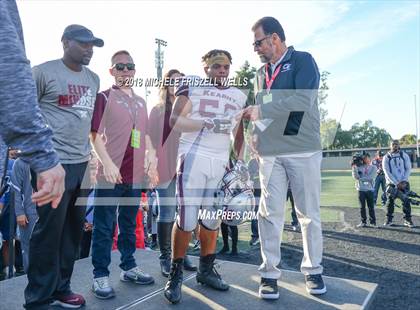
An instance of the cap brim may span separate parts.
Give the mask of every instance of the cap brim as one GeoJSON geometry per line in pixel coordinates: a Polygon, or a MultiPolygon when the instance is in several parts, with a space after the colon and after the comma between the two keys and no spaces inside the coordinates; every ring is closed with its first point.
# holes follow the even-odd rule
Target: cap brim
{"type": "Polygon", "coordinates": [[[75,37],[74,40],[85,43],[91,43],[95,46],[99,47],[103,47],[104,45],[104,41],[101,39],[94,37],[89,39],[77,37],[75,37]]]}

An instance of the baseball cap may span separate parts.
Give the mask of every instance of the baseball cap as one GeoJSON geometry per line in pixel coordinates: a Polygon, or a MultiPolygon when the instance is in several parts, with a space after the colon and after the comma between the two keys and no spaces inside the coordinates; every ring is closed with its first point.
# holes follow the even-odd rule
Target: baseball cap
{"type": "Polygon", "coordinates": [[[98,38],[93,35],[92,31],[81,25],[74,24],[67,26],[64,30],[61,41],[65,38],[70,40],[74,40],[79,42],[88,43],[92,43],[96,46],[98,47],[102,47],[104,46],[104,42],[102,39],[98,38]]]}

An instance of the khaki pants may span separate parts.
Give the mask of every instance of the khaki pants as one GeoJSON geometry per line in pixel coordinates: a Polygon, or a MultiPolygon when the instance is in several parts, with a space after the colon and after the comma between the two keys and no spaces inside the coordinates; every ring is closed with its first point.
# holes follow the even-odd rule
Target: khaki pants
{"type": "Polygon", "coordinates": [[[290,183],[295,202],[296,213],[301,227],[303,243],[303,259],[301,265],[301,272],[306,275],[323,273],[323,269],[321,265],[323,242],[320,215],[321,167],[322,152],[318,152],[310,157],[270,157],[262,157],[260,163],[261,197],[259,208],[258,221],[262,257],[263,262],[259,268],[261,277],[278,279],[282,272],[276,267],[280,262],[282,233],[285,220],[285,208],[288,185],[290,183]]]}

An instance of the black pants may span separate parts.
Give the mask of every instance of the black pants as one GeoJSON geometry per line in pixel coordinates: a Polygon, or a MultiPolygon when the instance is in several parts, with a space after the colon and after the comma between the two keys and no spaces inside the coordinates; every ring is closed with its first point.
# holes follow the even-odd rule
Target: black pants
{"type": "MultiPolygon", "coordinates": [[[[258,221],[256,218],[251,220],[251,237],[259,238],[258,227],[258,221]]],[[[255,188],[254,191],[254,196],[256,201],[256,205],[254,207],[254,212],[257,213],[258,213],[259,204],[259,200],[261,195],[261,189],[259,188],[255,188]]]]}
{"type": "Polygon", "coordinates": [[[297,217],[296,212],[293,195],[292,194],[291,190],[288,190],[286,200],[290,200],[291,206],[291,216],[292,220],[291,225],[295,226],[299,224],[297,217]]]}
{"type": "Polygon", "coordinates": [[[358,194],[359,203],[360,207],[361,219],[363,223],[367,223],[366,208],[366,203],[368,207],[370,223],[372,224],[376,224],[376,220],[374,208],[374,193],[371,191],[359,191],[358,194]]]}
{"type": "MultiPolygon", "coordinates": [[[[388,196],[388,200],[386,205],[387,209],[387,213],[386,215],[388,219],[388,220],[392,221],[393,217],[394,210],[395,206],[395,201],[392,197],[388,196]]],[[[410,221],[411,219],[411,205],[409,202],[402,204],[402,209],[404,214],[403,218],[406,220],[410,221]]],[[[411,190],[410,189],[410,187],[408,183],[407,191],[411,190]]],[[[389,185],[387,186],[391,186],[393,185],[389,185]]]]}
{"type": "Polygon", "coordinates": [[[77,258],[81,259],[89,257],[90,253],[92,237],[92,231],[84,231],[83,234],[81,244],[80,246],[79,257],[77,258]]]}
{"type": "Polygon", "coordinates": [[[70,280],[73,270],[74,262],[77,257],[82,236],[85,217],[85,206],[76,206],[75,204],[78,197],[85,193],[81,193],[81,187],[87,166],[87,162],[79,164],[68,164],[63,166],[66,173],[65,182],[65,190],[60,203],[56,209],[52,209],[51,204],[37,207],[37,211],[39,218],[35,225],[30,241],[28,275],[28,284],[24,292],[25,298],[25,308],[30,309],[48,309],[48,305],[55,295],[65,294],[70,292],[70,280]]]}
{"type": "Polygon", "coordinates": [[[238,227],[236,226],[230,226],[223,223],[220,224],[222,235],[224,247],[229,247],[229,244],[228,239],[229,235],[228,231],[230,228],[232,240],[232,251],[237,251],[238,233],[238,227]]]}

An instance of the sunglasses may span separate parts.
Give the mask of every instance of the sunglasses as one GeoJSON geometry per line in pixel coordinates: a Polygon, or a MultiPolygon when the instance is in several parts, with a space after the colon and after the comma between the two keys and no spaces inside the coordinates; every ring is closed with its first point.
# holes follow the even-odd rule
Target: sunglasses
{"type": "Polygon", "coordinates": [[[126,63],[128,64],[121,63],[117,63],[112,67],[114,68],[118,71],[123,71],[125,67],[126,68],[130,71],[131,70],[135,70],[135,64],[133,63],[126,63]]]}
{"type": "Polygon", "coordinates": [[[269,36],[266,36],[263,38],[259,40],[256,40],[253,44],[254,47],[259,47],[261,46],[263,41],[271,36],[272,35],[267,35],[269,36]]]}

